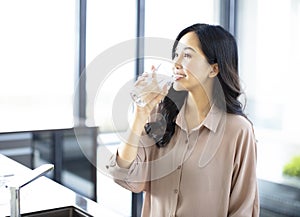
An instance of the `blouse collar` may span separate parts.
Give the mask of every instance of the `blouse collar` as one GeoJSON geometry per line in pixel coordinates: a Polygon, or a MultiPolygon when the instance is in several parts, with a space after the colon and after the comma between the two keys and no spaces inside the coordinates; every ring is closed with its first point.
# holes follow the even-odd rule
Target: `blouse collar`
{"type": "MultiPolygon", "coordinates": [[[[220,122],[221,122],[222,116],[223,114],[224,116],[225,112],[221,111],[214,103],[211,108],[203,122],[191,130],[192,132],[201,128],[201,126],[204,126],[211,131],[215,133],[216,133],[218,127],[220,122]]],[[[181,128],[184,130],[188,131],[187,128],[187,124],[185,119],[185,115],[186,99],[182,107],[177,116],[176,120],[176,124],[181,128]]]]}

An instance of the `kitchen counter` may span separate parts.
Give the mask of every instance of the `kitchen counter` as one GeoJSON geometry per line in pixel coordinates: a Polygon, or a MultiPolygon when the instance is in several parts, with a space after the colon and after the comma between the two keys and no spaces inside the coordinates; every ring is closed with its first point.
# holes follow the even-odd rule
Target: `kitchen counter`
{"type": "MultiPolygon", "coordinates": [[[[41,177],[36,180],[23,187],[20,191],[20,200],[21,214],[29,213],[37,211],[45,210],[62,207],[72,206],[76,207],[93,216],[114,217],[120,217],[122,216],[97,203],[89,199],[84,197],[46,177],[41,177]]],[[[3,186],[3,175],[12,175],[14,176],[7,177],[5,181],[8,181],[14,178],[18,177],[22,177],[22,173],[23,174],[29,173],[30,169],[16,162],[5,156],[0,154],[0,178],[2,181],[0,179],[0,216],[10,216],[10,205],[9,196],[10,198],[9,190],[3,186]]]]}

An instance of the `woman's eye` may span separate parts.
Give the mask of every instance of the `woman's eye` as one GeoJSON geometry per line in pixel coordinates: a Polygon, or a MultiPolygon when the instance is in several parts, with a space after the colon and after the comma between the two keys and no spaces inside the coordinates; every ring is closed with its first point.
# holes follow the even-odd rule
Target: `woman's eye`
{"type": "Polygon", "coordinates": [[[186,58],[191,58],[191,54],[185,53],[184,56],[186,58]]]}

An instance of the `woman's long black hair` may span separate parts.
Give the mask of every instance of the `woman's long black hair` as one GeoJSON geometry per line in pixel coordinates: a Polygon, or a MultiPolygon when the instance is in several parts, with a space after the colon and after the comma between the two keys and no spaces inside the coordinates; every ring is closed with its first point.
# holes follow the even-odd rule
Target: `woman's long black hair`
{"type": "MultiPolygon", "coordinates": [[[[180,39],[186,34],[193,31],[198,36],[200,43],[199,45],[207,59],[209,64],[218,63],[219,72],[217,76],[219,82],[214,82],[213,95],[213,99],[216,106],[221,109],[226,111],[228,113],[241,115],[245,117],[247,116],[243,113],[243,106],[238,98],[242,93],[238,70],[238,54],[236,41],[232,35],[220,26],[204,24],[195,24],[188,27],[181,31],[177,37],[173,46],[172,54],[172,58],[174,58],[175,49],[178,45],[180,39]],[[216,88],[218,83],[220,88],[216,88]]],[[[184,102],[187,95],[187,91],[176,91],[171,87],[167,95],[164,99],[158,106],[157,112],[160,113],[159,119],[145,125],[145,129],[148,135],[154,139],[158,147],[163,147],[168,144],[175,131],[175,124],[176,118],[184,102]]]]}

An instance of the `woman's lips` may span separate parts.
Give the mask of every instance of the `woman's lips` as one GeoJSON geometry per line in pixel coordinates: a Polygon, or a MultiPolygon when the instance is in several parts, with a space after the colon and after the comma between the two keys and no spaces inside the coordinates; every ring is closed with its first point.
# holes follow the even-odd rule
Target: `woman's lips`
{"type": "Polygon", "coordinates": [[[176,74],[174,75],[175,81],[177,81],[187,76],[183,74],[176,74]]]}

